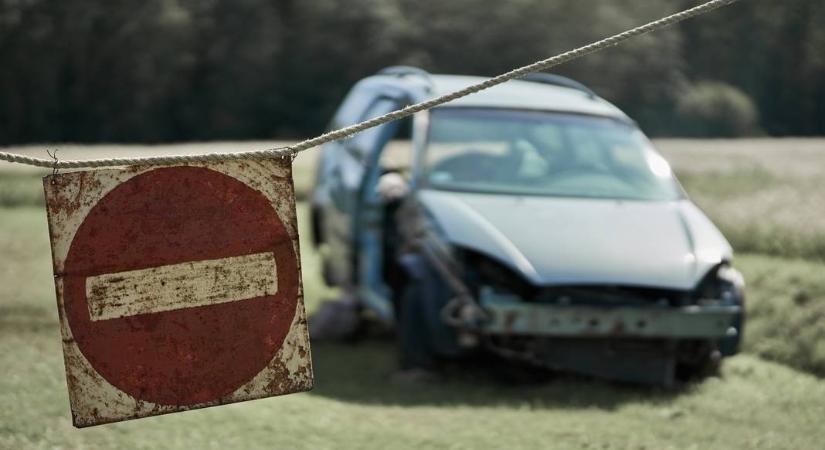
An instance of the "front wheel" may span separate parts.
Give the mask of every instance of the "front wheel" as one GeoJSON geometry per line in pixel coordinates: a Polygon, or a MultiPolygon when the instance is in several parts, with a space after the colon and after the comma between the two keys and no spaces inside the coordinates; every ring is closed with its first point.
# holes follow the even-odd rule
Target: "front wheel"
{"type": "Polygon", "coordinates": [[[437,358],[454,356],[460,353],[455,331],[442,321],[441,312],[451,296],[451,292],[438,274],[422,259],[417,260],[417,270],[412,271],[402,289],[396,305],[396,323],[402,367],[432,369],[437,358]]]}
{"type": "Polygon", "coordinates": [[[428,336],[429,325],[424,313],[423,303],[425,302],[423,290],[419,280],[410,280],[404,287],[396,305],[396,326],[400,357],[400,362],[402,369],[411,369],[415,368],[432,369],[435,361],[434,350],[428,336]]]}

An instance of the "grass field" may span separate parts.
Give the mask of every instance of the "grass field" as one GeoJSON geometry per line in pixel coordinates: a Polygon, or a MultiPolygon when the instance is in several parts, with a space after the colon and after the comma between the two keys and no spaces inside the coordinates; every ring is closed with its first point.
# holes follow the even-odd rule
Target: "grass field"
{"type": "MultiPolygon", "coordinates": [[[[825,379],[825,343],[825,267],[818,252],[800,251],[821,240],[825,209],[797,211],[793,204],[776,203],[780,216],[765,208],[762,215],[746,211],[737,200],[757,195],[786,195],[803,202],[821,201],[823,193],[806,191],[820,167],[825,167],[825,141],[660,141],[690,194],[731,234],[755,221],[767,225],[764,232],[781,235],[800,246],[770,245],[734,238],[734,245],[742,251],[735,261],[747,277],[749,318],[744,354],[726,361],[721,377],[672,392],[627,387],[566,377],[537,385],[505,386],[480,373],[455,374],[442,384],[423,386],[396,385],[386,379],[394,369],[393,343],[379,339],[352,344],[314,344],[313,355],[317,378],[313,392],[81,430],[71,427],[55,307],[47,233],[37,172],[15,168],[0,175],[0,334],[0,436],[0,449],[146,448],[516,448],[651,449],[820,448],[825,436],[825,379]],[[784,214],[816,218],[808,228],[784,218],[784,214]],[[769,172],[770,182],[758,181],[769,172]]],[[[332,293],[319,280],[316,256],[305,241],[302,246],[307,305],[310,312],[332,293]]],[[[303,190],[307,185],[311,159],[296,160],[296,184],[303,190]]],[[[307,209],[301,204],[299,221],[306,239],[307,209]]],[[[763,206],[754,199],[750,207],[763,206]]]]}
{"type": "MultiPolygon", "coordinates": [[[[825,163],[825,139],[775,139],[697,140],[663,139],[654,142],[670,162],[690,196],[719,226],[738,251],[814,259],[825,261],[825,190],[820,187],[825,163]]],[[[62,145],[58,154],[63,159],[101,158],[134,155],[185,154],[211,152],[230,152],[280,147],[289,143],[281,141],[229,142],[164,146],[108,145],[83,146],[62,145]]],[[[0,204],[15,205],[42,201],[39,183],[19,183],[18,179],[43,174],[48,171],[0,162],[0,204]]],[[[311,151],[300,154],[295,162],[296,187],[299,197],[309,189],[312,179],[310,173],[318,152],[311,151]]],[[[9,151],[47,158],[46,150],[56,146],[34,145],[13,148],[9,151]]]]}
{"type": "Polygon", "coordinates": [[[821,186],[825,165],[825,139],[753,139],[749,140],[664,140],[656,143],[672,164],[681,181],[693,200],[707,213],[722,230],[737,250],[820,260],[825,262],[825,190],[821,186]]]}

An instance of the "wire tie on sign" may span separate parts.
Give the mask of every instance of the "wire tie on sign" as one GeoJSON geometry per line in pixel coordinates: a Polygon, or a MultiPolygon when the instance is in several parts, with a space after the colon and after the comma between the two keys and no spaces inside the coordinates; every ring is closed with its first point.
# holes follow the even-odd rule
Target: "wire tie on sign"
{"type": "MultiPolygon", "coordinates": [[[[54,160],[52,175],[53,176],[58,174],[59,170],[59,160],[57,156],[57,151],[58,153],[59,149],[55,149],[52,151],[46,149],[46,154],[54,160]]],[[[54,180],[51,181],[54,182],[54,180]]]]}

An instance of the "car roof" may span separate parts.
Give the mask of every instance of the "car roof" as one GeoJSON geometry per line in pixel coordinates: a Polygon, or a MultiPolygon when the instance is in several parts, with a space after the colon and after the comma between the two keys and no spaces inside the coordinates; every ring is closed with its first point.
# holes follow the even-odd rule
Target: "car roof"
{"type": "MultiPolygon", "coordinates": [[[[623,112],[614,105],[586,90],[535,81],[512,80],[502,84],[447,103],[442,106],[519,109],[553,111],[602,116],[614,118],[626,121],[631,121],[623,112]]],[[[415,103],[453,92],[486,80],[484,77],[461,75],[431,74],[421,71],[401,74],[380,74],[369,77],[364,82],[395,86],[406,91],[415,103]]]]}

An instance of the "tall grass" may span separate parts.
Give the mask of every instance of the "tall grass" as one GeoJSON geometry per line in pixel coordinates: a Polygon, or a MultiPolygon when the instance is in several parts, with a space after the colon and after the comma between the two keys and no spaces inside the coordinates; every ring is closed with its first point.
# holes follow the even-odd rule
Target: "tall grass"
{"type": "MultiPolygon", "coordinates": [[[[818,260],[825,260],[825,195],[820,191],[818,179],[776,174],[759,166],[753,166],[726,172],[697,172],[677,167],[679,179],[690,196],[711,218],[730,241],[737,251],[818,260]]],[[[823,151],[823,164],[825,164],[825,151],[823,151]]]]}
{"type": "Polygon", "coordinates": [[[825,378],[825,328],[822,324],[825,319],[825,265],[803,260],[796,260],[757,255],[747,254],[736,257],[735,264],[743,273],[747,281],[746,294],[746,320],[744,332],[744,351],[812,373],[825,378]]]}
{"type": "Polygon", "coordinates": [[[5,207],[28,206],[37,206],[45,204],[40,176],[32,173],[0,173],[0,206],[5,207]]]}
{"type": "MultiPolygon", "coordinates": [[[[565,377],[543,385],[497,384],[470,369],[437,384],[407,386],[390,383],[387,376],[396,367],[393,342],[370,341],[357,344],[315,343],[311,346],[317,386],[312,392],[80,430],[71,428],[56,309],[40,176],[36,174],[0,174],[0,234],[0,405],[0,449],[313,448],[561,448],[699,448],[706,449],[769,448],[783,449],[816,448],[825,440],[821,419],[825,414],[825,381],[762,359],[772,359],[825,377],[825,328],[818,323],[825,317],[825,276],[822,263],[740,253],[735,262],[748,279],[748,317],[743,354],[724,362],[722,376],[676,392],[642,390],[565,377]]],[[[753,181],[766,178],[761,173],[732,176],[729,181],[693,169],[685,182],[694,197],[736,199],[755,189],[775,189],[783,183],[781,176],[768,183],[753,181]]],[[[318,255],[309,247],[308,209],[303,201],[298,206],[304,286],[308,312],[312,313],[323,299],[336,294],[320,281],[318,255]]],[[[311,164],[296,159],[296,188],[303,199],[308,189],[311,164]]]]}
{"type": "Polygon", "coordinates": [[[660,140],[655,143],[670,162],[691,199],[698,204],[719,227],[737,251],[825,261],[825,190],[821,186],[825,173],[825,139],[748,139],[744,140],[660,140]]]}

